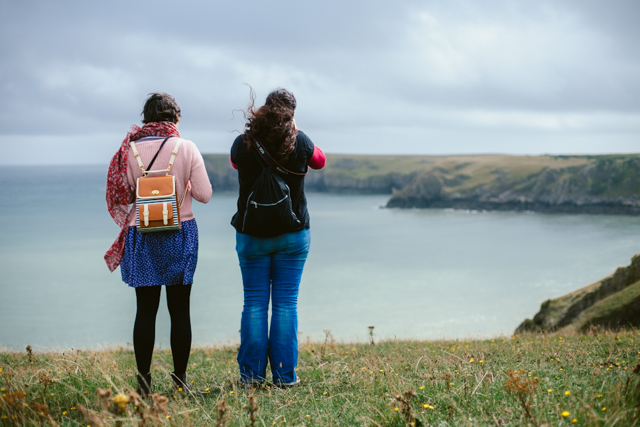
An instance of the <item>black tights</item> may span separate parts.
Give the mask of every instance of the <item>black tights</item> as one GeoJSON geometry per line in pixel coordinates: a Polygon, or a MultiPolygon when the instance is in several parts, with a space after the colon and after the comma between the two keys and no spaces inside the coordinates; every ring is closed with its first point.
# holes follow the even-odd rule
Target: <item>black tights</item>
{"type": "MultiPolygon", "coordinates": [[[[190,295],[192,284],[178,285],[166,286],[167,296],[167,304],[171,319],[171,348],[173,357],[175,374],[180,378],[185,374],[189,358],[192,336],[190,318],[190,295]]],[[[133,335],[133,343],[138,371],[143,374],[149,373],[150,369],[155,338],[155,331],[156,317],[159,305],[162,286],[136,287],[137,310],[133,335]]]]}

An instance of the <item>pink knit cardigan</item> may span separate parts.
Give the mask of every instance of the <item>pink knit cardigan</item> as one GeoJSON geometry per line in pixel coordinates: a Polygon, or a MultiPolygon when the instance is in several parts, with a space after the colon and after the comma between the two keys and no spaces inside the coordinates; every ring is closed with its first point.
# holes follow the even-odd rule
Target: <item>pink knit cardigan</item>
{"type": "MultiPolygon", "coordinates": [[[[192,198],[205,204],[210,200],[212,193],[212,187],[207,174],[202,156],[193,141],[183,139],[170,174],[175,176],[178,201],[181,200],[186,184],[190,183],[187,193],[180,211],[180,218],[182,222],[187,221],[194,218],[192,207],[192,198]]],[[[146,170],[154,155],[158,150],[164,138],[148,137],[135,142],[135,144],[146,170]]],[[[151,169],[155,170],[166,169],[178,137],[171,137],[166,142],[156,159],[151,169]]],[[[137,178],[141,177],[142,173],[132,151],[129,147],[127,175],[130,188],[134,198],[137,178]]],[[[136,220],[136,205],[129,216],[129,225],[134,227],[136,220]]],[[[148,176],[158,176],[164,173],[151,174],[148,176]]]]}

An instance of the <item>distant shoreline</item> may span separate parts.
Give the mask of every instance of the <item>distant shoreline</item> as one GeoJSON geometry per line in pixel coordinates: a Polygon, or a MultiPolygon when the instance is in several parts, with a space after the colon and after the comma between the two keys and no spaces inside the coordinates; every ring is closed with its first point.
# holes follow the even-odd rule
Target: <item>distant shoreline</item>
{"type": "MultiPolygon", "coordinates": [[[[556,156],[461,155],[447,156],[329,155],[326,168],[319,171],[310,170],[304,185],[308,191],[353,194],[388,194],[390,198],[386,206],[392,208],[445,208],[500,211],[531,211],[545,213],[569,213],[631,215],[640,215],[640,154],[556,156]]],[[[207,154],[204,158],[214,191],[237,191],[237,172],[230,166],[227,155],[207,154]]]]}

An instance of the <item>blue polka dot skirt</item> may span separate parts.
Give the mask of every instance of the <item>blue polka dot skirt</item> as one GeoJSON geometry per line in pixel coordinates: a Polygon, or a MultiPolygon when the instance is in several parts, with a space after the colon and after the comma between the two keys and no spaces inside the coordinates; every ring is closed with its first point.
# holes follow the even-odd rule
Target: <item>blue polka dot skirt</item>
{"type": "Polygon", "coordinates": [[[134,225],[129,228],[126,239],[124,255],[120,265],[122,280],[131,287],[138,287],[164,285],[171,285],[192,284],[198,256],[198,231],[195,218],[181,223],[182,227],[178,230],[152,233],[139,233],[134,225]]]}

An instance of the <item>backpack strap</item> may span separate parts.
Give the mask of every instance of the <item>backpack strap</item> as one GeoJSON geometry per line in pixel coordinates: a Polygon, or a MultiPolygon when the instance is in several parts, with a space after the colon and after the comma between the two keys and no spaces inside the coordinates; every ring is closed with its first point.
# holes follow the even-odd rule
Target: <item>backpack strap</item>
{"type": "Polygon", "coordinates": [[[138,151],[137,150],[135,146],[135,142],[134,141],[130,141],[130,145],[132,149],[134,156],[136,159],[139,167],[142,172],[143,176],[144,176],[146,172],[138,151]]]}
{"type": "MultiPolygon", "coordinates": [[[[139,167],[142,172],[143,176],[148,173],[155,172],[159,171],[152,171],[146,172],[142,161],[135,145],[135,141],[130,141],[130,145],[132,149],[134,156],[136,159],[139,167]]],[[[168,137],[163,140],[158,150],[149,164],[149,169],[151,168],[157,157],[160,151],[163,147],[165,143],[170,137],[168,137]]],[[[179,140],[176,145],[179,146],[180,140],[179,140]]],[[[172,156],[172,160],[176,157],[172,156]]]]}
{"type": "Polygon", "coordinates": [[[273,158],[262,144],[256,139],[254,139],[254,144],[257,152],[260,158],[268,164],[271,168],[284,175],[305,176],[308,172],[308,165],[304,173],[299,173],[291,171],[283,167],[273,158]]]}
{"type": "Polygon", "coordinates": [[[164,145],[166,142],[170,137],[168,137],[164,139],[155,155],[154,156],[148,166],[148,167],[150,170],[155,161],[159,153],[162,149],[164,145]]]}
{"type": "Polygon", "coordinates": [[[171,158],[170,158],[167,170],[167,175],[168,175],[170,170],[172,167],[179,150],[182,140],[178,139],[176,143],[172,152],[171,158]]]}

